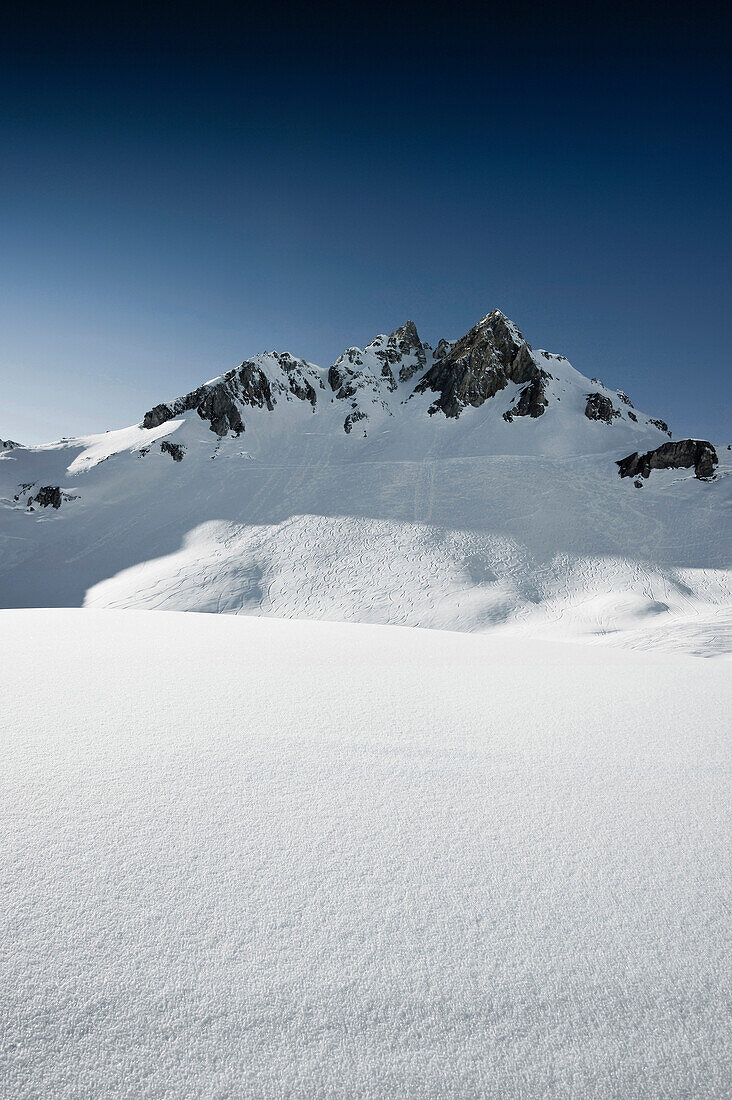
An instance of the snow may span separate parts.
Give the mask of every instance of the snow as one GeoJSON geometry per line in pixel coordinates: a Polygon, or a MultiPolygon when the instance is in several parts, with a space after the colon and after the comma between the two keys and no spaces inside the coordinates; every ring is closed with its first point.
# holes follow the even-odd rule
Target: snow
{"type": "Polygon", "coordinates": [[[69,465],[66,472],[70,478],[87,471],[116,454],[125,452],[134,453],[152,446],[156,441],[168,436],[183,424],[183,420],[171,421],[152,429],[145,430],[139,425],[74,440],[74,444],[83,448],[69,465]]]}
{"type": "Polygon", "coordinates": [[[4,649],[0,696],[3,724],[0,815],[0,1005],[4,1026],[0,1094],[17,1098],[99,1096],[304,1097],[724,1097],[729,1087],[728,742],[722,731],[731,704],[728,668],[720,662],[503,636],[258,618],[71,609],[0,612],[4,649]]]}
{"type": "MultiPolygon", "coordinates": [[[[668,436],[610,390],[603,390],[621,414],[611,424],[590,421],[583,415],[588,393],[599,388],[562,357],[535,351],[535,361],[547,369],[548,408],[540,418],[502,419],[521,389],[512,383],[480,407],[465,407],[457,420],[427,413],[435,395],[412,393],[421,373],[418,348],[390,363],[394,379],[384,378],[382,354],[399,352],[399,331],[346,353],[341,367],[352,370],[353,398],[338,400],[327,384],[327,371],[283,353],[263,353],[250,360],[270,378],[275,409],[243,407],[244,435],[219,439],[194,409],[149,431],[140,427],[0,454],[0,607],[69,606],[205,611],[403,625],[679,651],[700,656],[730,656],[732,612],[729,521],[732,453],[720,446],[716,480],[703,484],[688,470],[653,471],[641,489],[619,476],[615,460],[659,446],[668,436]],[[28,501],[42,486],[58,486],[66,495],[60,509],[28,509],[28,501]],[[293,378],[313,385],[317,403],[297,399],[289,388],[293,378]],[[181,463],[159,449],[171,433],[184,452],[181,463]],[[354,406],[368,415],[346,435],[343,422],[354,406]]],[[[433,352],[421,345],[428,366],[433,352]]]]}
{"type": "MultiPolygon", "coordinates": [[[[729,568],[729,453],[720,449],[720,472],[715,483],[701,484],[690,471],[654,471],[642,489],[618,477],[613,454],[575,456],[503,455],[393,459],[403,442],[385,429],[362,441],[318,429],[318,417],[295,404],[253,417],[244,437],[218,440],[199,417],[164,425],[187,450],[182,462],[175,464],[154,440],[147,456],[130,449],[92,467],[98,453],[85,440],[80,448],[28,453],[21,471],[7,478],[6,507],[0,507],[0,606],[132,607],[347,620],[550,637],[646,647],[669,647],[708,656],[730,653],[731,586],[729,568]],[[78,498],[59,509],[30,513],[9,495],[19,480],[58,485],[78,498]],[[78,453],[87,465],[86,473],[68,476],[78,453]]],[[[435,449],[456,425],[432,418],[435,449]]],[[[466,410],[456,426],[470,426],[483,410],[466,410]]],[[[505,425],[526,439],[536,424],[505,425]]]]}

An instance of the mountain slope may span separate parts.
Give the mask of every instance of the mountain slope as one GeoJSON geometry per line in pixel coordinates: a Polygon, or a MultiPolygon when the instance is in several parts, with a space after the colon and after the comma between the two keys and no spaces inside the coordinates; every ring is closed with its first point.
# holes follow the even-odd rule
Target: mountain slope
{"type": "Polygon", "coordinates": [[[180,398],[158,404],[130,429],[38,447],[0,450],[0,606],[118,606],[255,613],[579,637],[641,646],[661,645],[709,655],[729,649],[729,452],[672,440],[666,424],[634,408],[628,397],[578,373],[562,356],[532,349],[512,322],[494,310],[459,341],[423,344],[412,322],[360,349],[350,348],[327,370],[285,353],[263,353],[180,398]]]}

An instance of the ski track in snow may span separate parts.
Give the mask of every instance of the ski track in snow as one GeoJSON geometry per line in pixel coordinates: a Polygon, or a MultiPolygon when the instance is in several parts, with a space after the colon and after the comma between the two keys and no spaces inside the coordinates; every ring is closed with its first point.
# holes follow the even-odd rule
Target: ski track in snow
{"type": "Polygon", "coordinates": [[[723,570],[669,569],[613,557],[579,558],[561,553],[548,562],[537,561],[518,541],[477,531],[453,531],[428,524],[435,475],[433,463],[415,478],[415,523],[399,524],[356,517],[295,516],[279,525],[245,528],[235,524],[211,523],[192,533],[184,549],[163,559],[139,566],[97,586],[86,595],[86,606],[139,607],[334,619],[473,631],[493,629],[545,636],[581,637],[592,642],[613,641],[636,647],[681,648],[704,656],[731,651],[729,575],[723,570]]]}

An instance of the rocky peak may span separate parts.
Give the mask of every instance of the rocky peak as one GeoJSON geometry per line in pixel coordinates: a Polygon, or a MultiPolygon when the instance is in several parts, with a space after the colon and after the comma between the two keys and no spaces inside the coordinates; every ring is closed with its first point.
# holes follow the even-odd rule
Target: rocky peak
{"type": "MultiPolygon", "coordinates": [[[[595,378],[592,383],[570,367],[563,356],[533,350],[516,325],[498,308],[487,314],[458,341],[440,340],[435,349],[421,340],[414,321],[409,320],[388,335],[380,333],[365,348],[349,347],[326,372],[285,352],[265,352],[172,402],[157,405],[146,413],[141,426],[151,429],[189,411],[195,411],[218,437],[242,434],[251,408],[273,411],[280,402],[301,402],[313,413],[322,405],[321,393],[340,415],[344,433],[358,437],[369,435],[377,425],[394,416],[400,418],[405,405],[422,417],[425,411],[457,420],[466,406],[478,407],[505,389],[498,414],[508,425],[517,418],[538,419],[550,407],[564,414],[561,419],[566,424],[566,410],[575,408],[589,420],[628,429],[635,423],[639,432],[647,426],[668,432],[667,424],[636,413],[626,392],[609,390],[595,378]],[[428,403],[409,400],[422,392],[431,394],[428,403]]],[[[643,445],[654,445],[653,434],[643,445]]]]}
{"type": "Polygon", "coordinates": [[[379,334],[363,349],[355,347],[347,349],[336,361],[328,372],[328,382],[337,400],[349,401],[352,410],[344,423],[344,429],[349,435],[355,422],[366,420],[375,409],[389,415],[393,413],[390,395],[395,394],[401,383],[408,382],[417,372],[422,373],[427,365],[428,355],[432,350],[428,344],[421,343],[414,321],[408,321],[389,335],[379,334]]]}
{"type": "Polygon", "coordinates": [[[202,419],[209,421],[211,431],[221,437],[232,432],[236,436],[245,431],[242,413],[246,407],[274,409],[278,399],[308,401],[314,408],[317,400],[316,386],[323,387],[315,369],[309,364],[286,353],[270,352],[245,361],[238,367],[170,403],[159,404],[145,414],[142,423],[142,428],[151,429],[189,411],[196,410],[202,419]]]}
{"type": "MultiPolygon", "coordinates": [[[[432,391],[438,395],[430,408],[430,414],[441,410],[446,416],[457,418],[467,404],[478,407],[512,382],[519,384],[535,383],[534,391],[523,405],[534,410],[529,415],[540,416],[546,406],[543,381],[550,376],[537,365],[532,350],[515,325],[499,310],[494,310],[486,316],[437,360],[415,388],[415,392],[432,391]]],[[[517,407],[515,415],[525,415],[524,410],[517,407]]]]}
{"type": "Polygon", "coordinates": [[[21,444],[11,440],[0,440],[0,450],[10,450],[19,448],[22,446],[21,444]]]}

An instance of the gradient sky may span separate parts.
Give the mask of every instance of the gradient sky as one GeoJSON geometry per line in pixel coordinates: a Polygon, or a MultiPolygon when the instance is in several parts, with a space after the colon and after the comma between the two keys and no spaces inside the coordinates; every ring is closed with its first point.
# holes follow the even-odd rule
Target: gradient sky
{"type": "Polygon", "coordinates": [[[601,21],[582,10],[512,6],[508,15],[462,8],[348,7],[270,5],[267,16],[245,21],[214,5],[151,18],[127,8],[116,24],[107,12],[24,9],[4,27],[0,51],[0,436],[34,443],[136,422],[150,405],[187,391],[259,350],[277,348],[328,366],[343,349],[414,318],[423,339],[456,338],[496,305],[513,318],[533,345],[566,354],[580,371],[628,391],[639,408],[668,420],[676,436],[689,434],[726,442],[730,429],[730,103],[728,33],[719,8],[606,9],[601,21]]]}

